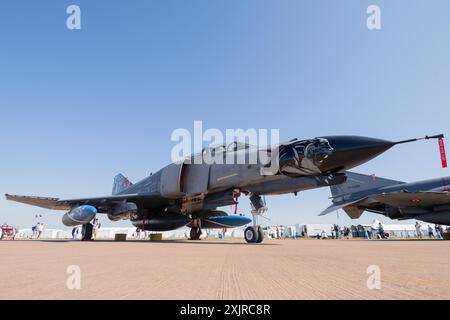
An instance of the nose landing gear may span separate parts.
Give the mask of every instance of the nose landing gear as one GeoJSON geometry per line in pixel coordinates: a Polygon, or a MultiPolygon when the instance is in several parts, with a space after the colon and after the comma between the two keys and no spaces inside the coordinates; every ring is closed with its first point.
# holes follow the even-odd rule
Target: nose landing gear
{"type": "Polygon", "coordinates": [[[90,241],[92,240],[93,230],[93,226],[91,223],[87,223],[82,226],[82,234],[81,232],[82,237],[82,241],[90,241]]]}
{"type": "Polygon", "coordinates": [[[262,243],[264,239],[264,233],[262,227],[258,223],[258,217],[263,215],[268,210],[264,201],[261,196],[257,195],[251,195],[250,199],[253,210],[252,211],[253,221],[253,225],[247,228],[244,233],[244,237],[247,243],[262,243]]]}

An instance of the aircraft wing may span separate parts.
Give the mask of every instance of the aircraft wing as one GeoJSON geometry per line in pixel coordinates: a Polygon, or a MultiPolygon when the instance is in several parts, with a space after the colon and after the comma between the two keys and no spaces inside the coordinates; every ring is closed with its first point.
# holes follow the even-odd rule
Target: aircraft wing
{"type": "Polygon", "coordinates": [[[70,206],[60,201],[59,199],[55,198],[34,197],[28,196],[24,196],[10,195],[6,194],[6,199],[8,200],[26,204],[43,208],[54,210],[69,210],[70,206]]]}
{"type": "Polygon", "coordinates": [[[395,192],[371,196],[369,197],[371,198],[394,207],[430,207],[447,204],[450,204],[450,192],[402,192],[395,192]]]}
{"type": "Polygon", "coordinates": [[[35,197],[27,196],[9,195],[7,194],[5,199],[52,210],[69,210],[75,207],[86,205],[91,205],[96,207],[99,213],[106,213],[110,208],[118,203],[126,201],[134,202],[144,208],[156,208],[166,203],[168,201],[159,195],[154,194],[144,195],[135,194],[90,198],[86,198],[63,200],[56,198],[35,197]]]}

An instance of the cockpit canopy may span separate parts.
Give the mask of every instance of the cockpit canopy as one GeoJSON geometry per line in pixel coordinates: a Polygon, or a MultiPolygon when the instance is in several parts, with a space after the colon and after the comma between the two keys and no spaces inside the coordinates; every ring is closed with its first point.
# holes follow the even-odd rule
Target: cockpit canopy
{"type": "Polygon", "coordinates": [[[256,147],[250,144],[235,141],[227,145],[223,144],[224,145],[215,145],[209,146],[203,149],[202,153],[205,154],[205,153],[209,153],[212,155],[235,152],[242,150],[248,150],[246,149],[256,148],[256,147]]]}

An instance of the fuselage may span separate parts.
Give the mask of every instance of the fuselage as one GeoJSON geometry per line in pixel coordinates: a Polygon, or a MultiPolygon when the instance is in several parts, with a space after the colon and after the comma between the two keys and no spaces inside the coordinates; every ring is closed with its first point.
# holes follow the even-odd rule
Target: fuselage
{"type": "Polygon", "coordinates": [[[274,195],[294,193],[315,188],[340,184],[346,181],[345,171],[370,160],[393,146],[392,142],[371,138],[348,136],[329,136],[306,140],[293,140],[278,147],[257,149],[250,146],[231,150],[225,147],[205,149],[202,153],[180,162],[171,164],[152,175],[121,192],[121,194],[157,195],[170,200],[169,204],[165,203],[156,209],[153,201],[148,207],[144,199],[134,201],[140,209],[132,218],[140,226],[145,218],[150,219],[152,215],[167,212],[187,215],[195,219],[206,215],[217,208],[236,204],[236,194],[257,195],[274,195]],[[211,162],[211,154],[215,160],[211,162]]]}
{"type": "Polygon", "coordinates": [[[393,185],[365,191],[360,194],[356,193],[352,195],[353,199],[368,197],[371,195],[376,195],[389,194],[397,192],[415,193],[448,194],[448,201],[442,200],[421,205],[421,201],[420,197],[411,200],[411,202],[401,203],[398,205],[388,205],[374,201],[367,201],[363,206],[366,211],[382,214],[390,218],[402,220],[409,219],[415,219],[431,223],[450,225],[450,190],[449,185],[450,181],[450,177],[444,177],[440,178],[432,179],[407,183],[400,183],[393,185]]]}

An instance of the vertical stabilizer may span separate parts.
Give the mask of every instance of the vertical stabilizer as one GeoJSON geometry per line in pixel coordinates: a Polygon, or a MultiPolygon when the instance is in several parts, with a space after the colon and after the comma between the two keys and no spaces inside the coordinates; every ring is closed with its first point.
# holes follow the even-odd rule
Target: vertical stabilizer
{"type": "Polygon", "coordinates": [[[121,174],[118,174],[114,179],[114,183],[112,193],[112,195],[116,195],[120,194],[125,190],[133,186],[133,182],[132,184],[126,177],[121,174]]]}

